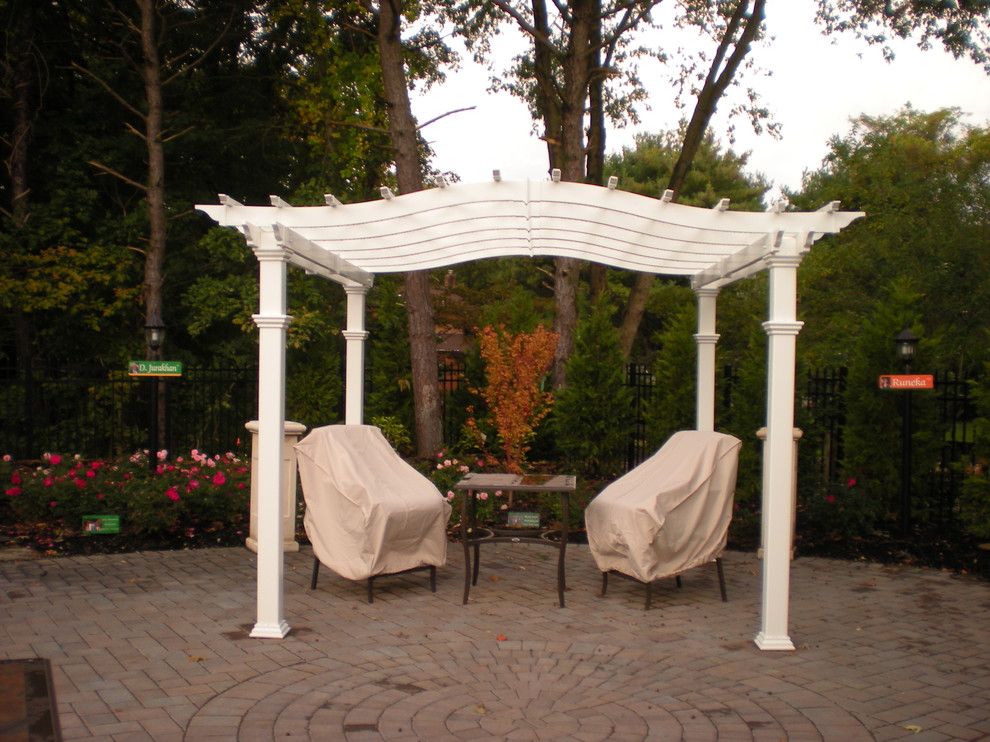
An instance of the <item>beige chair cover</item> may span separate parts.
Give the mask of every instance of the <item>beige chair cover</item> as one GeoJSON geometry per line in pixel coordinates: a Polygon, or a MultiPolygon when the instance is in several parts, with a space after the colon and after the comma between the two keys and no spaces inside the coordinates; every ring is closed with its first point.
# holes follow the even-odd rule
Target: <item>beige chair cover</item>
{"type": "Polygon", "coordinates": [[[344,578],[356,580],[428,566],[443,566],[446,556],[446,528],[450,507],[436,487],[395,452],[377,427],[366,425],[332,425],[314,429],[295,446],[300,477],[306,504],[305,529],[319,561],[344,578]]]}
{"type": "Polygon", "coordinates": [[[585,517],[590,549],[599,569],[604,572],[614,570],[646,582],[678,574],[719,557],[725,547],[732,508],[741,441],[731,436],[713,432],[682,431],[675,434],[651,457],[607,487],[593,499],[586,510],[585,517]]]}

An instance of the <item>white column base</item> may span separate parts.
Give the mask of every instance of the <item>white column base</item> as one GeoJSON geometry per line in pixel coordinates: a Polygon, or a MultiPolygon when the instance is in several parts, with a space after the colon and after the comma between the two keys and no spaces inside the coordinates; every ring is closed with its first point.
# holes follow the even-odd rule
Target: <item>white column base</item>
{"type": "Polygon", "coordinates": [[[249,635],[252,638],[269,638],[280,639],[285,637],[290,632],[290,625],[284,620],[275,625],[269,625],[260,623],[256,623],[249,635]]]}
{"type": "Polygon", "coordinates": [[[777,637],[768,636],[763,632],[759,632],[754,639],[754,642],[759,649],[766,651],[792,651],[796,649],[790,638],[786,635],[777,637]]]}

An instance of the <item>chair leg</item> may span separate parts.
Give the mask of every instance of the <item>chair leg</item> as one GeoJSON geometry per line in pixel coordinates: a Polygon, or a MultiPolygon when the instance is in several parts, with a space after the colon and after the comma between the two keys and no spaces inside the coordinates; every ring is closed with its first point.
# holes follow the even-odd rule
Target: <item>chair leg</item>
{"type": "Polygon", "coordinates": [[[675,581],[677,588],[682,588],[682,580],[680,575],[676,575],[675,577],[675,581]]]}
{"type": "Polygon", "coordinates": [[[367,596],[369,604],[373,603],[373,586],[374,576],[368,578],[367,583],[367,596]]]}
{"type": "Polygon", "coordinates": [[[431,565],[429,569],[430,571],[430,580],[431,590],[434,594],[436,591],[436,566],[431,565]]]}
{"type": "Polygon", "coordinates": [[[602,572],[602,581],[601,596],[604,597],[606,593],[608,584],[608,572],[602,572]]]}
{"type": "Polygon", "coordinates": [[[722,602],[727,602],[727,596],[726,589],[723,566],[721,558],[716,558],[715,560],[717,571],[722,602]]]}
{"type": "Polygon", "coordinates": [[[314,557],[314,562],[310,587],[310,590],[314,590],[316,589],[320,563],[318,558],[314,557]]]}

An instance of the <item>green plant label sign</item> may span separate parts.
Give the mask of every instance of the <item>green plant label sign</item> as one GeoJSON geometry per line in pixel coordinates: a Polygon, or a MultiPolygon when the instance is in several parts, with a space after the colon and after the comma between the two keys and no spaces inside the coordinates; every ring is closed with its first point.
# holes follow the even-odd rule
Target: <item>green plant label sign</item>
{"type": "Polygon", "coordinates": [[[132,360],[128,362],[128,375],[133,376],[181,376],[183,371],[183,362],[173,361],[132,360]]]}
{"type": "Polygon", "coordinates": [[[536,528],[540,527],[540,514],[536,512],[508,512],[508,525],[511,526],[532,528],[536,528]]]}
{"type": "Polygon", "coordinates": [[[82,518],[82,530],[84,534],[120,534],[120,515],[84,515],[82,518]]]}

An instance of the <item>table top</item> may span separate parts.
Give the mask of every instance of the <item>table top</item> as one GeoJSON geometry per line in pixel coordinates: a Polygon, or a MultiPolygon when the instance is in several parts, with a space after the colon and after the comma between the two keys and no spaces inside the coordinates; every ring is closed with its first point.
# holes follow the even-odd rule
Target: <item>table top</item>
{"type": "Polygon", "coordinates": [[[547,492],[573,492],[576,488],[576,475],[551,475],[529,474],[495,473],[479,473],[471,472],[454,485],[454,489],[463,490],[474,490],[484,488],[500,489],[504,491],[547,492]]]}

